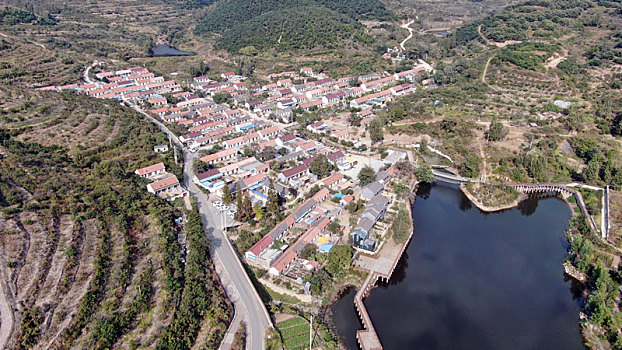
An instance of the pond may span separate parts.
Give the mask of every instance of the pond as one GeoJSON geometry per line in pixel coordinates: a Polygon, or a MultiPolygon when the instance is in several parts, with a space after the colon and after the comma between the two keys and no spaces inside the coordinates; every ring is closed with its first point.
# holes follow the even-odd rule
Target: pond
{"type": "MultiPolygon", "coordinates": [[[[572,213],[565,202],[556,198],[526,200],[516,208],[496,213],[487,214],[480,211],[453,185],[438,183],[419,187],[413,210],[415,229],[413,239],[388,285],[382,285],[372,291],[365,301],[368,310],[384,349],[584,349],[578,323],[579,309],[583,302],[581,290],[564,275],[562,264],[569,246],[563,234],[572,213]]],[[[333,323],[347,349],[357,349],[354,327],[361,327],[353,306],[354,291],[349,291],[333,305],[333,323]]]]}

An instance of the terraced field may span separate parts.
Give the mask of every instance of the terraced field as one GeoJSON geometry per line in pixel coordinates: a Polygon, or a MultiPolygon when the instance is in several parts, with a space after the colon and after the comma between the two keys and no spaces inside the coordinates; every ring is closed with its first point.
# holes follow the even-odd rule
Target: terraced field
{"type": "Polygon", "coordinates": [[[95,100],[72,93],[36,92],[15,86],[9,89],[5,86],[1,90],[5,97],[0,124],[0,275],[7,288],[8,300],[14,311],[14,324],[7,348],[148,348],[176,346],[183,342],[174,335],[181,322],[187,326],[182,348],[189,348],[198,339],[201,343],[195,346],[210,348],[217,347],[230,321],[232,309],[211,264],[199,220],[190,212],[185,212],[147,193],[144,181],[132,174],[134,169],[160,161],[165,163],[169,171],[180,172],[171,155],[155,154],[151,148],[159,141],[158,130],[133,111],[124,110],[117,102],[95,100]],[[194,234],[189,243],[191,250],[187,257],[188,270],[181,260],[185,254],[178,242],[177,234],[194,234]],[[203,306],[200,315],[190,317],[189,304],[183,296],[187,293],[203,306]],[[174,218],[188,215],[195,218],[187,226],[174,224],[174,218]],[[198,282],[205,290],[202,294],[194,288],[198,282]],[[187,288],[186,278],[193,279],[187,288]]]}
{"type": "Polygon", "coordinates": [[[294,317],[282,322],[277,323],[277,327],[281,333],[285,346],[287,350],[301,350],[306,349],[309,345],[309,322],[302,318],[298,317],[294,317]]]}

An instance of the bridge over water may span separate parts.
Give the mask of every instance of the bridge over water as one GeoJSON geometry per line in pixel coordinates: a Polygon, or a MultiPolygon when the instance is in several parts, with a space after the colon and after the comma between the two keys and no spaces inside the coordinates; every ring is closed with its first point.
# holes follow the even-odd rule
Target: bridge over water
{"type": "MultiPolygon", "coordinates": [[[[575,183],[560,184],[550,183],[529,184],[517,183],[511,183],[505,185],[515,188],[518,192],[526,194],[549,193],[561,195],[565,199],[570,197],[574,197],[581,212],[588,220],[588,222],[593,230],[600,233],[602,238],[605,239],[608,237],[610,227],[609,208],[609,190],[608,185],[605,189],[598,187],[575,183]],[[585,188],[591,190],[603,191],[602,204],[602,220],[600,229],[587,209],[581,193],[573,188],[585,188]]],[[[459,176],[446,171],[441,171],[433,168],[432,173],[441,181],[457,184],[472,182],[477,183],[484,182],[479,180],[471,179],[459,176]]]]}

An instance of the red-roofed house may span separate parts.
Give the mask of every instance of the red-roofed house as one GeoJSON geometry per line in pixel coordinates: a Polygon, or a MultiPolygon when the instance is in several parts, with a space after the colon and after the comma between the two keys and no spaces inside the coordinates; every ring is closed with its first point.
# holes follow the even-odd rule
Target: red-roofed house
{"type": "Polygon", "coordinates": [[[141,177],[146,178],[154,176],[165,172],[165,168],[164,164],[161,162],[144,168],[138,169],[134,172],[141,177]]]}
{"type": "Polygon", "coordinates": [[[297,179],[309,174],[309,170],[307,166],[303,164],[290,169],[284,171],[278,174],[278,179],[284,183],[293,184],[295,183],[297,179]]]}

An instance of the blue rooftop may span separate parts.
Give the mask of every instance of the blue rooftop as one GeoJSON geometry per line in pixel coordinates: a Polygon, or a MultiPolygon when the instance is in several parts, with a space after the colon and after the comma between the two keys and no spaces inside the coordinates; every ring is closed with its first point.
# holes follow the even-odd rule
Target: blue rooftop
{"type": "Polygon", "coordinates": [[[252,191],[252,192],[260,196],[261,197],[262,197],[267,199],[268,197],[264,194],[255,190],[252,191]]]}
{"type": "Polygon", "coordinates": [[[333,244],[325,243],[327,244],[322,245],[320,248],[321,251],[328,252],[333,248],[333,244]]]}

